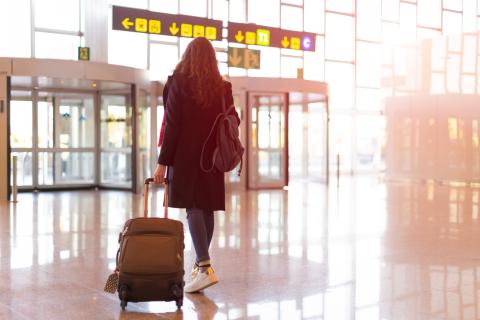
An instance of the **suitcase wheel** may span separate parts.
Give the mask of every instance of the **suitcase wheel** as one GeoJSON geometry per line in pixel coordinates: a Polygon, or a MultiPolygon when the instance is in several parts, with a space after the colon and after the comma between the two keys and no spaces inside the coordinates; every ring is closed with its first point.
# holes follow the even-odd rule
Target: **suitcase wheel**
{"type": "Polygon", "coordinates": [[[125,309],[128,303],[127,298],[127,287],[124,285],[119,288],[119,296],[121,301],[120,305],[121,305],[122,310],[126,310],[125,309]]]}
{"type": "Polygon", "coordinates": [[[170,289],[171,293],[175,296],[173,297],[179,298],[179,299],[183,297],[183,291],[181,287],[177,284],[175,284],[170,287],[170,289]]]}
{"type": "Polygon", "coordinates": [[[179,310],[182,306],[183,304],[183,298],[180,298],[176,300],[176,305],[179,310]]]}

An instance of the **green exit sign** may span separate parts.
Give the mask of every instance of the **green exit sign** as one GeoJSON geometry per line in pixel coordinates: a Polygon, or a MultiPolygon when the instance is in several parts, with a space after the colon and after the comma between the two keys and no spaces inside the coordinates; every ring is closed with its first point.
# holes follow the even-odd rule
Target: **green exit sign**
{"type": "Polygon", "coordinates": [[[89,61],[90,59],[90,48],[88,47],[78,47],[78,60],[85,61],[89,61]]]}

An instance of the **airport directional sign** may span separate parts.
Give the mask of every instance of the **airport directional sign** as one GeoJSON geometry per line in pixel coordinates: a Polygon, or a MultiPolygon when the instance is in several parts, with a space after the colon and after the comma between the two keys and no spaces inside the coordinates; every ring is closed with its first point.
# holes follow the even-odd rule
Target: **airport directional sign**
{"type": "Polygon", "coordinates": [[[249,69],[260,69],[260,50],[256,50],[244,48],[238,48],[228,47],[228,66],[233,67],[249,69]]]}
{"type": "Polygon", "coordinates": [[[222,31],[223,21],[192,16],[182,15],[175,15],[139,9],[117,6],[113,6],[112,9],[112,28],[115,30],[173,36],[193,38],[198,37],[204,37],[210,40],[222,40],[222,31]]]}
{"type": "Polygon", "coordinates": [[[250,45],[255,45],[288,49],[307,51],[315,51],[315,46],[316,34],[275,28],[253,24],[246,24],[229,22],[228,27],[228,41],[250,45]]]}

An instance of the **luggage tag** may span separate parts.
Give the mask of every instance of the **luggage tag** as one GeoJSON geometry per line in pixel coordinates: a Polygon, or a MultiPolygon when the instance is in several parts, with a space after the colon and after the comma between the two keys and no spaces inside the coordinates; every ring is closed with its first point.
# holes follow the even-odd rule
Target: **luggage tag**
{"type": "Polygon", "coordinates": [[[117,290],[119,281],[119,275],[118,270],[116,270],[111,274],[110,274],[106,282],[104,289],[105,292],[114,294],[117,290]]]}

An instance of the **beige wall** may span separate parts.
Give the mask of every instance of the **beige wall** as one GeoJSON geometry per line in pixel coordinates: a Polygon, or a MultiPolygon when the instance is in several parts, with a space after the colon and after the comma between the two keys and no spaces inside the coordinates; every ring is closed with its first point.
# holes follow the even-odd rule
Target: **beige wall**
{"type": "Polygon", "coordinates": [[[8,120],[7,109],[7,76],[4,74],[0,74],[0,100],[3,104],[3,110],[0,110],[0,201],[6,201],[8,196],[7,179],[8,175],[7,164],[7,157],[8,153],[7,146],[7,124],[8,120]]]}

